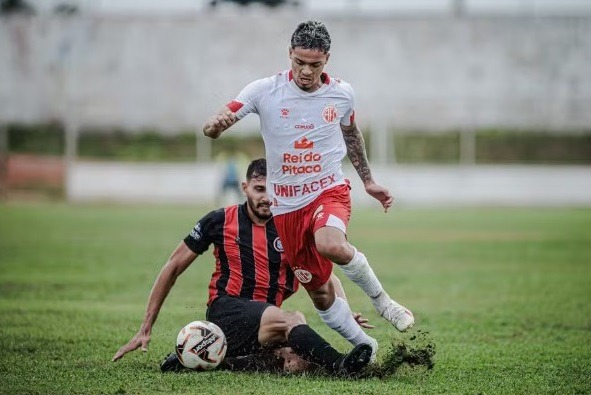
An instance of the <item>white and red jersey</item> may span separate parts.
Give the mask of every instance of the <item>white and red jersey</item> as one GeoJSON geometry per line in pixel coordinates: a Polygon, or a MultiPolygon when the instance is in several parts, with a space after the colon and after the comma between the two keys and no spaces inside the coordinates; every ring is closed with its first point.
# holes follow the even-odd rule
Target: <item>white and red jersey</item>
{"type": "Polygon", "coordinates": [[[267,163],[267,185],[269,194],[273,204],[271,208],[274,215],[295,211],[307,205],[325,190],[346,183],[342,170],[341,162],[347,152],[340,125],[350,126],[354,119],[354,93],[350,85],[342,80],[332,79],[323,72],[324,85],[310,94],[302,90],[296,85],[292,77],[292,72],[288,70],[271,77],[258,80],[251,83],[242,90],[234,101],[230,102],[227,106],[240,119],[250,113],[256,113],[260,116],[261,131],[265,146],[267,163]]]}

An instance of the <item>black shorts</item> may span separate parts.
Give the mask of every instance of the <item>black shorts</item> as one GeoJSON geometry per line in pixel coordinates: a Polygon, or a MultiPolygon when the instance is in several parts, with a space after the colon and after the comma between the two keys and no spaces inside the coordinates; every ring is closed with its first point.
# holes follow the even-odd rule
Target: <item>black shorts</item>
{"type": "Polygon", "coordinates": [[[246,298],[241,298],[226,296],[222,296],[214,300],[208,308],[206,314],[206,320],[212,322],[220,327],[225,334],[228,346],[226,356],[231,357],[248,355],[260,352],[262,347],[258,340],[258,334],[262,315],[266,308],[273,306],[272,304],[250,300],[246,298]]]}

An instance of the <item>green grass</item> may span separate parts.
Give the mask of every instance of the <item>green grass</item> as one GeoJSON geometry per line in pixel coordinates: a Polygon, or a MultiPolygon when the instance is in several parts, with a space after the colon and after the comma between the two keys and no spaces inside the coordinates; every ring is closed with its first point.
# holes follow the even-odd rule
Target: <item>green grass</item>
{"type": "MultiPolygon", "coordinates": [[[[242,374],[223,372],[184,374],[160,374],[158,364],[162,357],[172,350],[177,331],[188,321],[204,318],[206,287],[214,264],[210,253],[202,257],[179,278],[155,326],[149,353],[134,352],[117,363],[109,362],[115,351],[134,335],[143,317],[146,299],[159,269],[172,250],[207,209],[194,207],[69,206],[60,204],[0,205],[0,357],[0,393],[147,394],[155,393],[258,394],[416,394],[435,393],[472,394],[591,394],[591,209],[527,209],[395,210],[384,216],[379,210],[354,211],[349,239],[363,251],[390,293],[414,311],[418,329],[428,332],[438,349],[433,370],[403,365],[394,375],[384,379],[345,380],[316,377],[281,377],[265,374],[242,374]]],[[[384,359],[389,341],[408,340],[412,334],[399,334],[373,312],[370,302],[347,280],[343,280],[353,309],[363,312],[377,326],[371,332],[383,345],[378,358],[384,359]]],[[[349,348],[346,342],[320,322],[304,292],[300,292],[283,306],[303,311],[311,325],[342,351],[349,348]]]]}

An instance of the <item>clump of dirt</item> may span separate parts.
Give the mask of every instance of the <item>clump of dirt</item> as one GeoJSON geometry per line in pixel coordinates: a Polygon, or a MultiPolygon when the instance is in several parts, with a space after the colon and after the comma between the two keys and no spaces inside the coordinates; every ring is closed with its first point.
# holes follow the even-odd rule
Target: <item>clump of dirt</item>
{"type": "Polygon", "coordinates": [[[402,338],[392,339],[391,345],[382,361],[370,366],[364,376],[371,377],[379,377],[381,378],[393,375],[405,363],[411,366],[415,366],[419,365],[424,366],[428,369],[432,369],[435,364],[436,345],[428,331],[417,330],[408,334],[409,335],[402,338]]]}

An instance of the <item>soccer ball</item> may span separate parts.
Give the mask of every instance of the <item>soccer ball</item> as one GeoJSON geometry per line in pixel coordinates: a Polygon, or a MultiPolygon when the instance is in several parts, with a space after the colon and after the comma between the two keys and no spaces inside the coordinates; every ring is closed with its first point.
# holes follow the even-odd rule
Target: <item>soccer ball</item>
{"type": "Polygon", "coordinates": [[[182,365],[189,369],[196,370],[211,370],[217,367],[222,361],[225,356],[227,348],[226,338],[222,330],[216,324],[206,321],[194,321],[182,328],[177,337],[176,350],[177,355],[182,365]]]}

